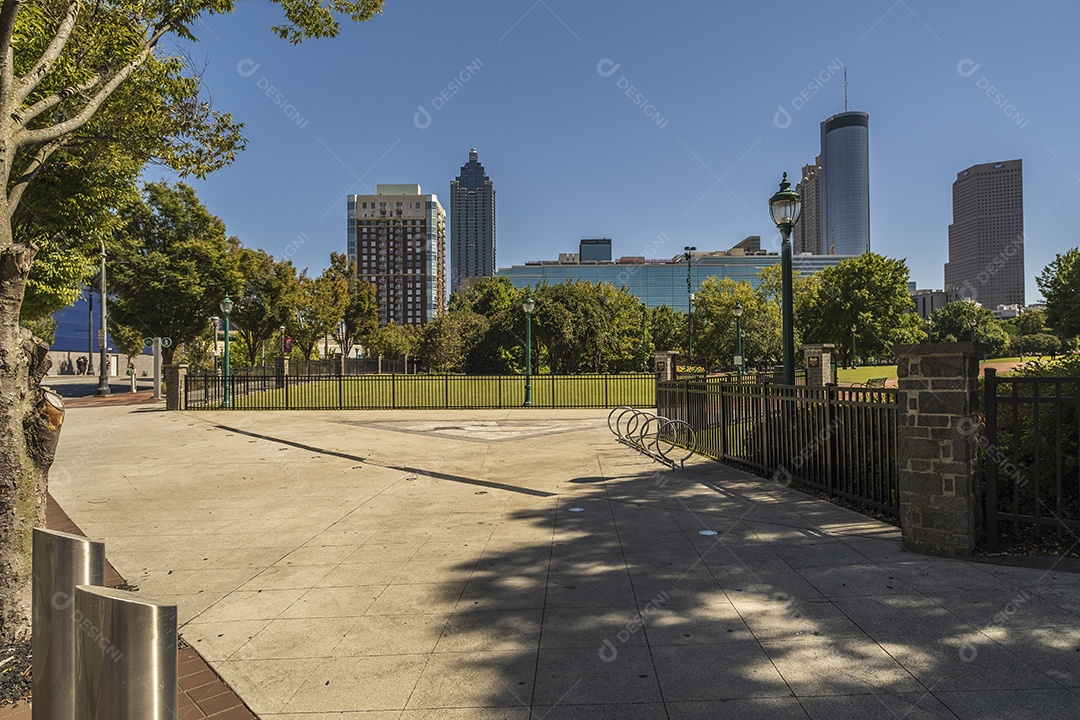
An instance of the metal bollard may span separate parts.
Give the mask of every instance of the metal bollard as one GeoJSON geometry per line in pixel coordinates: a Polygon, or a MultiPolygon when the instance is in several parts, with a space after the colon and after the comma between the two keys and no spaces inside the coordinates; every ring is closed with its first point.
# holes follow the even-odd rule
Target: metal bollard
{"type": "Polygon", "coordinates": [[[74,716],[75,670],[75,629],[74,598],[76,585],[104,585],[104,543],[66,533],[34,528],[32,544],[32,634],[33,720],[72,720],[74,716]]]}
{"type": "Polygon", "coordinates": [[[75,592],[76,658],[75,720],[176,720],[177,714],[177,608],[125,591],[79,585],[75,592]]]}

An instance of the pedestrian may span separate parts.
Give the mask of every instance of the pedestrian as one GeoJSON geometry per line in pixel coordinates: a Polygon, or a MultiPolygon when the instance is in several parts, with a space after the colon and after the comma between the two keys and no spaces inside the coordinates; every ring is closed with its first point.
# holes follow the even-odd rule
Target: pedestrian
{"type": "Polygon", "coordinates": [[[86,373],[88,362],[86,356],[78,356],[76,363],[77,367],[78,375],[85,375],[86,373]]]}

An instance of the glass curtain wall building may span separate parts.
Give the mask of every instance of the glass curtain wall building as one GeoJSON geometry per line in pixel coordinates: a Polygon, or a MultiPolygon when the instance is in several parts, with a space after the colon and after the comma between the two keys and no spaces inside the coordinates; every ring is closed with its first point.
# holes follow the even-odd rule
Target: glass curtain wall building
{"type": "Polygon", "coordinates": [[[870,251],[870,223],[868,145],[868,115],[863,112],[845,112],[830,117],[821,123],[821,149],[819,178],[816,190],[820,192],[821,252],[826,254],[859,255],[870,251]]]}
{"type": "Polygon", "coordinates": [[[491,180],[478,160],[477,149],[470,150],[468,162],[461,167],[460,174],[450,185],[450,276],[451,292],[455,291],[460,284],[470,278],[482,278],[494,276],[496,258],[496,206],[495,191],[491,180]]]}

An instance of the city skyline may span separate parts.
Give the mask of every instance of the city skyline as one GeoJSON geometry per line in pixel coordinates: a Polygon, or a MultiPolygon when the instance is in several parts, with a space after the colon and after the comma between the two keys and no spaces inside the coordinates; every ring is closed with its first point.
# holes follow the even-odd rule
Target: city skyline
{"type": "Polygon", "coordinates": [[[767,8],[672,7],[655,14],[645,3],[477,2],[464,10],[429,2],[388,2],[384,14],[361,26],[346,25],[339,38],[290,47],[265,30],[278,19],[274,8],[243,6],[235,15],[207,18],[197,45],[183,44],[199,64],[215,104],[247,124],[248,147],[234,165],[193,184],[206,204],[244,242],[317,272],[342,245],[340,206],[345,195],[372,192],[376,182],[417,182],[426,188],[448,187],[468,147],[480,147],[486,166],[498,170],[500,267],[549,256],[547,248],[587,237],[608,237],[637,255],[663,235],[673,256],[684,244],[721,250],[742,236],[761,235],[764,248],[778,251],[778,235],[768,219],[767,201],[785,171],[794,179],[819,149],[821,121],[844,110],[843,73],[849,74],[848,105],[873,116],[874,134],[869,150],[873,252],[906,259],[919,288],[943,288],[953,182],[957,168],[1012,158],[1025,159],[1027,300],[1039,299],[1033,278],[1056,254],[1076,245],[1069,210],[1080,197],[1080,141],[1059,121],[1080,106],[1045,69],[1065,67],[1067,29],[1080,19],[1080,10],[1065,2],[1047,3],[1037,15],[1008,6],[990,13],[976,3],[872,2],[854,7],[837,3],[785,9],[789,25],[815,40],[810,50],[778,36],[767,8]],[[317,79],[336,67],[358,69],[362,93],[328,93],[317,79]],[[395,73],[368,72],[389,55],[395,58],[395,73]],[[407,55],[397,50],[421,42],[426,53],[407,55]]]}
{"type": "Polygon", "coordinates": [[[496,230],[496,194],[493,183],[478,158],[478,152],[475,147],[470,150],[468,162],[461,167],[460,174],[450,184],[449,208],[450,238],[450,292],[454,292],[460,284],[471,278],[485,278],[494,276],[496,268],[497,235],[496,230]]]}

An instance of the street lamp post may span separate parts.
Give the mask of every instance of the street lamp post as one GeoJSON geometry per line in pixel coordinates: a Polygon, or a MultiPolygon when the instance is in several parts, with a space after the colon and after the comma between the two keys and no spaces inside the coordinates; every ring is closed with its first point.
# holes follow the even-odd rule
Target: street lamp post
{"type": "Polygon", "coordinates": [[[643,372],[648,372],[647,345],[646,339],[647,329],[647,315],[648,311],[647,307],[643,302],[641,310],[641,339],[642,367],[643,372]]]}
{"type": "Polygon", "coordinates": [[[782,323],[783,345],[783,379],[785,385],[794,385],[795,380],[794,355],[792,252],[790,236],[792,230],[799,218],[801,210],[801,196],[791,189],[784,172],[778,191],[769,200],[770,213],[782,236],[782,323]]]}
{"type": "Polygon", "coordinates": [[[526,318],[526,341],[525,345],[526,371],[525,395],[523,407],[532,407],[531,394],[531,377],[532,371],[531,348],[531,318],[535,308],[535,303],[530,295],[527,295],[522,305],[526,318]]]}
{"type": "Polygon", "coordinates": [[[111,394],[108,379],[109,368],[107,358],[107,293],[106,270],[106,255],[104,243],[101,243],[99,284],[100,300],[100,311],[99,346],[100,355],[99,360],[99,385],[96,391],[97,396],[107,396],[111,394]]]}
{"type": "Polygon", "coordinates": [[[734,308],[734,313],[736,324],[736,342],[737,370],[740,376],[744,373],[745,359],[743,356],[742,333],[741,328],[741,318],[743,314],[743,307],[737,302],[734,308]]]}
{"type": "Polygon", "coordinates": [[[932,334],[932,321],[930,317],[925,318],[926,327],[927,327],[928,342],[933,343],[932,334]]]}
{"type": "Polygon", "coordinates": [[[852,340],[851,345],[852,349],[851,368],[854,369],[857,367],[857,362],[856,358],[857,354],[856,345],[856,336],[857,326],[854,324],[851,325],[852,340]]]}
{"type": "Polygon", "coordinates": [[[209,318],[213,331],[213,358],[215,374],[217,369],[218,355],[218,333],[220,325],[220,318],[216,316],[210,316],[209,318]]]}
{"type": "Polygon", "coordinates": [[[230,298],[226,294],[225,298],[218,304],[224,318],[224,386],[222,407],[227,408],[231,407],[230,347],[230,324],[229,317],[234,305],[230,298]]]}
{"type": "Polygon", "coordinates": [[[687,282],[688,304],[688,346],[687,361],[688,365],[692,356],[692,339],[693,303],[694,297],[692,290],[691,270],[692,254],[697,249],[696,246],[684,246],[684,257],[687,263],[687,282]]]}
{"type": "Polygon", "coordinates": [[[976,342],[976,336],[977,320],[973,319],[970,323],[971,331],[971,342],[974,343],[976,342]]]}

